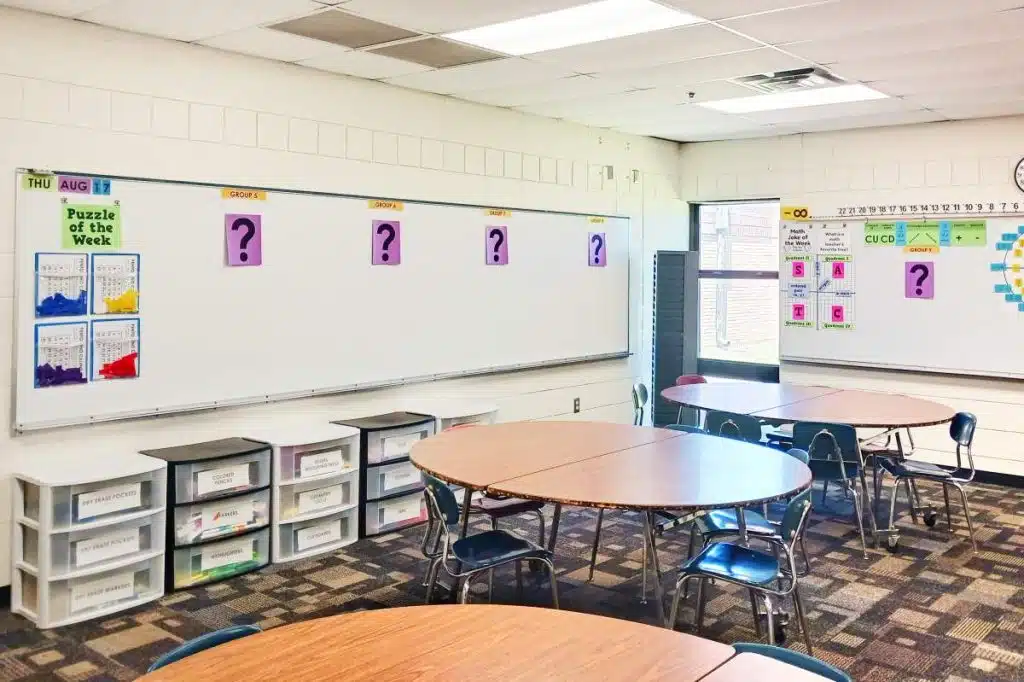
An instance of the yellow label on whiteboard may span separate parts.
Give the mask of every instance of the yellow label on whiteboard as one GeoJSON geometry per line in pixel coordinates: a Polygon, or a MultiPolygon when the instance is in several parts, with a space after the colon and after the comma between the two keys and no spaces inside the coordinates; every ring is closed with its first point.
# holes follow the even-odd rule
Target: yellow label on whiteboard
{"type": "Polygon", "coordinates": [[[936,254],[940,252],[939,246],[905,246],[903,249],[904,253],[923,254],[936,254]]]}
{"type": "Polygon", "coordinates": [[[57,179],[55,175],[37,174],[22,174],[22,190],[50,191],[56,191],[57,187],[57,179]]]}
{"type": "Polygon", "coordinates": [[[373,210],[387,210],[402,211],[404,210],[404,206],[403,202],[391,200],[368,200],[368,207],[373,210]]]}
{"type": "Polygon", "coordinates": [[[509,209],[485,209],[485,215],[495,217],[511,217],[512,213],[509,209]]]}
{"type": "Polygon", "coordinates": [[[221,193],[222,199],[238,199],[263,201],[267,199],[267,192],[263,190],[237,189],[235,188],[222,188],[221,193]]]}
{"type": "Polygon", "coordinates": [[[603,217],[589,217],[588,222],[592,224],[604,224],[607,220],[603,217]]]}
{"type": "Polygon", "coordinates": [[[806,221],[810,220],[810,212],[808,206],[781,206],[781,219],[785,221],[806,221]]]}

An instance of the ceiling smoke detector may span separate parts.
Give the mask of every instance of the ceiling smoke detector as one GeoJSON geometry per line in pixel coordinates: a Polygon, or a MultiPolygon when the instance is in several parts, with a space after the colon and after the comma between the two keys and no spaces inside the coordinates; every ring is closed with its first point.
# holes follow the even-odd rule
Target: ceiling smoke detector
{"type": "Polygon", "coordinates": [[[812,67],[745,76],[732,79],[733,83],[748,87],[762,93],[776,93],[834,86],[844,84],[843,80],[820,68],[812,67]]]}

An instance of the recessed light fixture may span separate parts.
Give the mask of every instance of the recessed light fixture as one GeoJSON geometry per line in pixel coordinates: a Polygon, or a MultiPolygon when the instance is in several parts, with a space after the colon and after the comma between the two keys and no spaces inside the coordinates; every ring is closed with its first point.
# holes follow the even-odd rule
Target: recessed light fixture
{"type": "Polygon", "coordinates": [[[647,0],[601,0],[566,9],[448,34],[442,37],[510,55],[522,55],[703,22],[702,18],[647,0]]]}
{"type": "Polygon", "coordinates": [[[726,113],[737,114],[844,103],[872,100],[887,98],[887,95],[860,84],[849,84],[840,86],[791,91],[699,103],[697,105],[726,113]]]}

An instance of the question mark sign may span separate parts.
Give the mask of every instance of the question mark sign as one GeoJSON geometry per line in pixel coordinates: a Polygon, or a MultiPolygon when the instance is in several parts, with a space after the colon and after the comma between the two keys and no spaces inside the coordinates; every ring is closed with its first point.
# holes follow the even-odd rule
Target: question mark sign
{"type": "Polygon", "coordinates": [[[254,237],[256,230],[255,224],[248,218],[238,218],[233,223],[231,229],[235,231],[242,227],[246,228],[246,233],[241,239],[239,245],[240,250],[239,259],[244,262],[248,260],[249,256],[246,250],[251,239],[254,237]]]}
{"type": "Polygon", "coordinates": [[[919,273],[916,283],[916,294],[920,296],[923,292],[922,285],[929,275],[929,270],[927,266],[921,263],[917,263],[909,269],[911,274],[919,273]]]}
{"type": "Polygon", "coordinates": [[[505,238],[502,230],[495,228],[490,230],[489,235],[489,239],[496,239],[496,240],[492,247],[494,252],[493,255],[493,259],[496,263],[500,261],[499,251],[503,243],[505,238]]]}
{"type": "Polygon", "coordinates": [[[592,244],[596,242],[597,245],[594,251],[593,259],[595,264],[600,264],[601,259],[600,252],[604,245],[604,240],[600,234],[594,234],[591,239],[592,244]]]}
{"type": "Polygon", "coordinates": [[[382,247],[384,251],[381,255],[381,259],[385,262],[389,260],[389,255],[387,252],[389,249],[391,244],[395,238],[395,228],[389,224],[385,223],[378,226],[376,232],[379,235],[387,233],[387,236],[383,239],[382,247]]]}

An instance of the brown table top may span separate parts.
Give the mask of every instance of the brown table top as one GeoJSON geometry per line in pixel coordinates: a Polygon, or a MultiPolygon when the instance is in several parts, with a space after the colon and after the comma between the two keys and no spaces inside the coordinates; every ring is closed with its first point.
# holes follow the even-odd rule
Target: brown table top
{"type": "Polygon", "coordinates": [[[946,405],[922,399],[901,395],[855,390],[842,390],[837,392],[807,400],[754,412],[753,416],[774,422],[822,422],[846,424],[857,427],[872,428],[921,427],[949,422],[956,412],[946,405]]]}
{"type": "Polygon", "coordinates": [[[753,680],[760,682],[827,682],[827,678],[795,667],[791,665],[753,653],[740,653],[729,660],[723,665],[710,674],[703,678],[703,682],[749,682],[753,680]]]}
{"type": "Polygon", "coordinates": [[[450,430],[416,443],[411,450],[411,460],[420,469],[445,481],[482,490],[496,482],[579,461],[616,451],[665,439],[674,439],[683,435],[674,431],[600,422],[568,421],[538,421],[534,422],[515,422],[450,430]]]}
{"type": "Polygon", "coordinates": [[[696,682],[732,657],[734,649],[724,644],[634,622],[554,609],[491,605],[432,605],[357,612],[283,626],[199,653],[140,678],[140,682],[239,682],[321,681],[368,682],[454,682],[486,680],[538,681],[599,680],[606,682],[696,682]]]}
{"type": "Polygon", "coordinates": [[[745,414],[806,400],[836,392],[835,388],[778,383],[769,383],[746,381],[730,381],[669,387],[661,392],[662,397],[678,404],[703,410],[713,410],[745,414]]]}
{"type": "Polygon", "coordinates": [[[785,453],[764,446],[708,435],[688,434],[678,438],[663,440],[567,464],[492,484],[487,490],[517,497],[583,506],[630,509],[701,509],[730,508],[787,498],[811,485],[811,473],[806,465],[785,453]]]}

